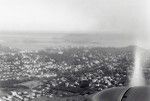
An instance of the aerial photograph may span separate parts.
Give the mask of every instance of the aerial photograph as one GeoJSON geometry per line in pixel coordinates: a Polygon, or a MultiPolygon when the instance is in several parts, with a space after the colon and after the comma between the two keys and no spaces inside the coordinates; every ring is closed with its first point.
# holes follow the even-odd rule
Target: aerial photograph
{"type": "Polygon", "coordinates": [[[150,101],[150,0],[0,0],[0,101],[150,101]]]}

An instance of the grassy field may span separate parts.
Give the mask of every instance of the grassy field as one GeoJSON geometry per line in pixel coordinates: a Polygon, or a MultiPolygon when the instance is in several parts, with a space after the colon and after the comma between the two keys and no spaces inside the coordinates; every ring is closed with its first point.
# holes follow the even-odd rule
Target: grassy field
{"type": "Polygon", "coordinates": [[[43,84],[42,83],[42,82],[34,80],[35,81],[30,81],[18,84],[21,85],[25,86],[31,89],[36,87],[43,84]]]}
{"type": "Polygon", "coordinates": [[[87,101],[87,97],[83,96],[74,96],[70,97],[61,97],[63,98],[58,97],[50,98],[46,97],[42,97],[34,99],[33,101],[87,101]]]}

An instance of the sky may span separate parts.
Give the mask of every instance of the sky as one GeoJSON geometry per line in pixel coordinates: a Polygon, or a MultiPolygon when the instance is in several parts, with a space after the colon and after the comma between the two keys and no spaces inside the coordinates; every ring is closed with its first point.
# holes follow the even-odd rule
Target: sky
{"type": "MultiPolygon", "coordinates": [[[[113,33],[128,34],[134,34],[138,43],[139,44],[145,47],[150,47],[148,43],[150,38],[149,32],[150,20],[150,4],[149,0],[0,0],[0,36],[10,35],[10,32],[19,32],[21,33],[18,34],[22,34],[25,35],[25,34],[21,32],[45,33],[50,33],[45,35],[49,37],[54,36],[55,36],[55,33],[60,33],[59,36],[62,33],[78,33],[76,34],[85,33],[91,34],[94,33],[100,34],[107,31],[108,35],[113,33]],[[9,32],[9,34],[6,33],[9,32]]],[[[38,37],[42,36],[42,34],[37,34],[38,37]]],[[[31,37],[36,35],[31,33],[31,37]]]]}

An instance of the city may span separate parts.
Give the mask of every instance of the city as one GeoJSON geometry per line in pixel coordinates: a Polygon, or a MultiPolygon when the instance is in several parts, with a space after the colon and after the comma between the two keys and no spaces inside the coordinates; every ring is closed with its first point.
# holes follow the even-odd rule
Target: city
{"type": "Polygon", "coordinates": [[[45,98],[49,99],[56,98],[76,96],[83,96],[97,92],[107,88],[123,86],[127,86],[129,83],[129,78],[132,71],[133,64],[134,60],[134,46],[125,47],[121,48],[117,48],[87,47],[79,47],[57,48],[52,48],[35,51],[23,51],[18,49],[12,49],[8,47],[1,46],[0,53],[1,51],[0,58],[0,83],[4,96],[0,97],[3,99],[11,99],[7,101],[11,101],[13,99],[18,99],[25,101],[36,100],[41,98],[45,99],[45,98]]]}

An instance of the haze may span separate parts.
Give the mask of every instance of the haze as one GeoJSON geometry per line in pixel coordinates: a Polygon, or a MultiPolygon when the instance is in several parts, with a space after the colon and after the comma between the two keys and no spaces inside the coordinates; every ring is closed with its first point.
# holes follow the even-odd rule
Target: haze
{"type": "Polygon", "coordinates": [[[0,0],[0,40],[1,44],[4,40],[5,42],[4,37],[9,36],[20,35],[31,37],[43,37],[42,33],[49,33],[44,35],[47,37],[56,37],[64,35],[66,33],[74,33],[79,34],[83,33],[92,34],[100,34],[104,33],[111,34],[117,33],[130,35],[131,34],[133,35],[140,46],[146,47],[150,47],[149,42],[149,31],[150,13],[149,9],[150,2],[147,0],[31,0],[0,0]],[[31,33],[26,35],[26,32],[31,33]],[[18,33],[20,34],[15,34],[18,33]]]}

